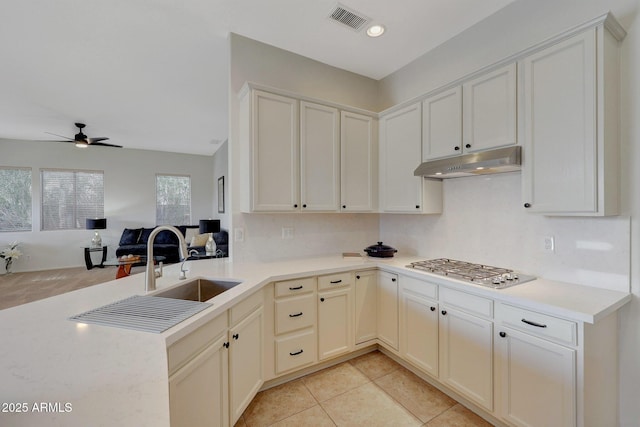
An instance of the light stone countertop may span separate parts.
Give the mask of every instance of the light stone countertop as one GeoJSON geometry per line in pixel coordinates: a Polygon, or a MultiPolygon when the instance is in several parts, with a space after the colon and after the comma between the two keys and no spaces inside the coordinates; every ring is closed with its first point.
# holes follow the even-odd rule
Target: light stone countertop
{"type": "MultiPolygon", "coordinates": [[[[67,320],[70,316],[135,295],[144,295],[144,273],[0,311],[0,426],[133,426],[169,427],[168,381],[166,347],[191,332],[271,281],[379,267],[446,286],[573,320],[593,323],[622,307],[632,298],[630,294],[540,279],[502,290],[495,290],[405,268],[408,263],[422,259],[402,257],[383,259],[330,256],[268,263],[234,263],[225,258],[189,262],[189,278],[201,277],[242,280],[241,284],[211,300],[212,306],[161,334],[156,334],[96,325],[83,325],[67,320]],[[27,411],[15,414],[16,404],[27,411]]],[[[157,279],[157,289],[161,290],[182,283],[178,280],[179,264],[164,267],[164,277],[157,279]]]]}

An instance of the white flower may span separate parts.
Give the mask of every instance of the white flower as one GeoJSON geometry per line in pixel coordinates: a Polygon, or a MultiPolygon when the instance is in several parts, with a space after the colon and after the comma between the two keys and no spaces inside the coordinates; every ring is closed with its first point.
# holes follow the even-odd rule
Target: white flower
{"type": "Polygon", "coordinates": [[[19,244],[18,242],[13,242],[9,247],[0,251],[0,258],[7,259],[15,259],[19,258],[22,254],[21,250],[16,249],[19,244]]]}

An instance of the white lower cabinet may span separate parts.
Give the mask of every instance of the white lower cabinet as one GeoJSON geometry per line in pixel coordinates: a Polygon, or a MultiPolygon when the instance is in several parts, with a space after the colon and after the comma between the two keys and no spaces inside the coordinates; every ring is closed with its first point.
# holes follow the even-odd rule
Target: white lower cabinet
{"type": "Polygon", "coordinates": [[[368,342],[377,338],[377,294],[378,270],[356,271],[355,290],[355,316],[356,320],[355,335],[355,341],[356,345],[368,342]]]}
{"type": "Polygon", "coordinates": [[[440,308],[439,331],[440,381],[489,411],[493,411],[493,322],[470,314],[449,304],[441,303],[440,308]]]}
{"type": "Polygon", "coordinates": [[[317,362],[317,320],[316,277],[307,278],[288,281],[276,282],[275,287],[274,314],[274,345],[273,350],[274,356],[273,367],[269,367],[276,376],[317,362]]]}
{"type": "Polygon", "coordinates": [[[227,337],[225,333],[176,372],[169,377],[170,411],[171,427],[214,427],[228,425],[228,352],[226,347],[227,337]]]}
{"type": "Polygon", "coordinates": [[[379,340],[390,347],[394,350],[398,351],[398,339],[399,335],[398,324],[398,275],[382,271],[378,272],[377,313],[377,334],[379,340]]]}
{"type": "Polygon", "coordinates": [[[352,281],[353,273],[343,273],[334,275],[322,276],[318,277],[318,350],[319,360],[323,360],[352,351],[354,342],[353,335],[353,314],[352,281]]]}
{"type": "Polygon", "coordinates": [[[279,374],[306,366],[316,362],[316,337],[315,328],[310,328],[280,337],[275,337],[276,368],[275,372],[279,374]]]}
{"type": "Polygon", "coordinates": [[[516,426],[528,427],[541,426],[576,426],[576,389],[575,385],[576,361],[576,350],[505,327],[500,327],[496,343],[496,349],[500,361],[501,389],[501,417],[516,426]]]}
{"type": "Polygon", "coordinates": [[[231,425],[235,424],[258,391],[263,383],[262,360],[263,336],[263,309],[262,305],[237,324],[229,329],[229,388],[231,415],[231,425]]]}
{"type": "Polygon", "coordinates": [[[516,427],[598,427],[618,424],[617,313],[612,313],[593,324],[553,316],[425,280],[375,269],[275,282],[254,294],[167,348],[169,372],[171,426],[233,426],[267,379],[273,380],[358,349],[377,344],[390,351],[446,389],[473,403],[500,422],[516,427]]]}
{"type": "Polygon", "coordinates": [[[438,329],[439,317],[437,298],[437,285],[407,277],[401,276],[400,281],[401,294],[400,313],[400,353],[402,357],[426,373],[437,378],[439,362],[438,339],[439,333],[438,329]]]}

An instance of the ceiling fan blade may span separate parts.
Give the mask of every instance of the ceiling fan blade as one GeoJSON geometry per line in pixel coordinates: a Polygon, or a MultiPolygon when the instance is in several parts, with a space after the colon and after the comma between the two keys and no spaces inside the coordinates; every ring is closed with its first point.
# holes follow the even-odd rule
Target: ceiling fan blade
{"type": "Polygon", "coordinates": [[[111,147],[122,148],[122,146],[120,145],[111,144],[98,142],[93,142],[88,145],[95,146],[104,146],[111,147]]]}
{"type": "Polygon", "coordinates": [[[90,144],[94,144],[97,142],[108,140],[110,139],[107,137],[96,137],[94,138],[88,138],[89,145],[90,144]]]}
{"type": "Polygon", "coordinates": [[[44,142],[59,142],[70,143],[74,143],[77,141],[69,140],[41,140],[44,142]]]}
{"type": "Polygon", "coordinates": [[[70,142],[74,142],[74,139],[66,137],[67,136],[64,136],[49,132],[45,132],[45,133],[56,136],[63,138],[64,138],[70,142]]]}

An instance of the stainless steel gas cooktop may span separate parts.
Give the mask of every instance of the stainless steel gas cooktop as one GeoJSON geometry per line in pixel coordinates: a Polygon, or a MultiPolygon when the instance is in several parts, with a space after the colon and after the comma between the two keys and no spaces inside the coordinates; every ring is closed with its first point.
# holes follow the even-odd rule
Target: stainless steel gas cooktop
{"type": "Polygon", "coordinates": [[[506,268],[495,267],[481,264],[477,264],[444,258],[421,261],[411,263],[406,267],[416,269],[439,275],[445,276],[464,281],[497,289],[501,289],[530,281],[535,280],[534,276],[523,275],[506,268]]]}

